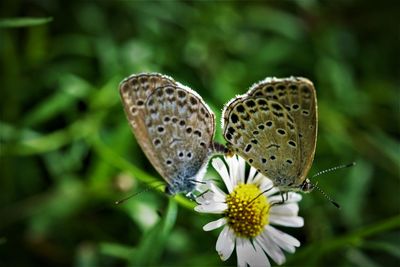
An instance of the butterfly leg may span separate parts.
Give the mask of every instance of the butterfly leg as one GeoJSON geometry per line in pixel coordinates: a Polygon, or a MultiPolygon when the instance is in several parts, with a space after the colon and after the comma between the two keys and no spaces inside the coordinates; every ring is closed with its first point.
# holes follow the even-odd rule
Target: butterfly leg
{"type": "Polygon", "coordinates": [[[277,202],[273,202],[271,203],[271,207],[276,205],[280,205],[286,203],[284,202],[288,200],[288,191],[283,192],[281,191],[280,190],[281,200],[282,201],[277,202]]]}

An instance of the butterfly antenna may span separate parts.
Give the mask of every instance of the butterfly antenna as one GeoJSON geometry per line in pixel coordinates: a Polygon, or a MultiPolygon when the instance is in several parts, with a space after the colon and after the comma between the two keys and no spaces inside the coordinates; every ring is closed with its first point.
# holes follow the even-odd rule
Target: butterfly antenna
{"type": "MultiPolygon", "coordinates": [[[[317,176],[324,174],[341,169],[351,167],[357,164],[354,162],[351,163],[337,166],[318,172],[310,178],[318,177],[317,176]]],[[[317,183],[315,184],[308,183],[311,185],[311,188],[315,188],[327,199],[337,208],[340,209],[340,205],[336,202],[329,196],[319,187],[318,188],[317,183]]]]}
{"type": "Polygon", "coordinates": [[[249,205],[250,204],[262,195],[267,192],[271,190],[272,188],[273,190],[273,186],[269,188],[260,193],[255,197],[248,203],[246,204],[249,205]]]}
{"type": "Polygon", "coordinates": [[[337,166],[336,166],[319,172],[313,175],[311,178],[313,178],[326,173],[334,171],[345,168],[351,167],[356,165],[356,163],[354,162],[351,163],[337,166]]]}
{"type": "Polygon", "coordinates": [[[316,185],[318,184],[314,184],[313,187],[315,188],[327,199],[337,208],[339,209],[341,208],[339,204],[333,200],[330,196],[325,193],[321,188],[316,185]]]}
{"type": "Polygon", "coordinates": [[[153,186],[149,186],[138,192],[136,192],[120,200],[116,201],[115,202],[116,206],[117,205],[121,204],[135,196],[148,191],[151,189],[155,189],[161,186],[164,186],[164,184],[158,184],[160,185],[153,186]]]}

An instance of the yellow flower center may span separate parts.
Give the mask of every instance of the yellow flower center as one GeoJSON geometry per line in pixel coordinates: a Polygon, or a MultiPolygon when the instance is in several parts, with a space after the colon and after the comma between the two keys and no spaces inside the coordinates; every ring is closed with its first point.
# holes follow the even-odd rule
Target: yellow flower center
{"type": "Polygon", "coordinates": [[[249,238],[257,236],[263,231],[263,227],[268,223],[269,211],[270,206],[266,196],[262,195],[260,190],[255,184],[239,184],[231,194],[226,197],[226,201],[228,208],[225,213],[229,225],[234,231],[237,236],[249,238]]]}

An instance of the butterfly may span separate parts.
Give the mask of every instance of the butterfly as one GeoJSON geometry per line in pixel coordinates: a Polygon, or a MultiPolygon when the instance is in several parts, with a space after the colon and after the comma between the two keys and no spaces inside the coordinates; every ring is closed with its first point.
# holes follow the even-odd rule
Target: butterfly
{"type": "Polygon", "coordinates": [[[196,188],[196,184],[200,183],[205,173],[209,158],[214,154],[223,150],[223,146],[213,141],[215,133],[215,115],[201,97],[196,92],[165,75],[157,73],[142,73],[131,75],[120,83],[119,90],[126,116],[138,143],[151,163],[157,171],[167,182],[166,193],[170,195],[181,193],[189,194],[196,188]]]}
{"type": "Polygon", "coordinates": [[[274,185],[282,191],[299,191],[310,192],[315,186],[306,178],[313,161],[316,148],[317,134],[317,120],[318,122],[316,91],[312,82],[305,78],[291,77],[289,78],[267,78],[253,85],[246,94],[236,97],[226,104],[224,108],[222,121],[223,133],[228,149],[242,157],[262,174],[271,179],[274,185]]]}

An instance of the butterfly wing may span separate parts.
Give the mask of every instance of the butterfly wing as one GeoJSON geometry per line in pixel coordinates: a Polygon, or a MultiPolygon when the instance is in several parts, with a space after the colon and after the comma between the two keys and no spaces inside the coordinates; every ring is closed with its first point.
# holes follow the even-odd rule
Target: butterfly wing
{"type": "Polygon", "coordinates": [[[234,151],[245,159],[262,173],[273,180],[274,184],[283,188],[298,186],[303,181],[311,166],[315,151],[317,126],[315,90],[311,82],[303,78],[274,79],[265,80],[252,86],[248,93],[230,102],[225,106],[223,121],[224,137],[234,151]]]}
{"type": "Polygon", "coordinates": [[[202,168],[207,164],[208,158],[212,151],[212,143],[215,127],[215,116],[197,93],[166,76],[158,74],[140,74],[129,77],[122,82],[120,86],[121,97],[128,120],[139,144],[149,160],[162,177],[167,181],[174,193],[190,191],[188,179],[194,179],[202,168]]]}
{"type": "Polygon", "coordinates": [[[300,159],[300,154],[297,146],[298,142],[298,138],[292,116],[284,108],[279,102],[266,100],[264,97],[255,97],[247,95],[232,102],[225,111],[224,116],[225,121],[224,136],[234,151],[242,157],[260,172],[274,181],[274,185],[283,185],[293,182],[297,174],[295,165],[300,159]]]}
{"type": "Polygon", "coordinates": [[[318,125],[317,126],[318,117],[316,93],[313,83],[308,79],[300,77],[289,77],[291,78],[275,79],[277,78],[267,79],[255,85],[250,89],[249,94],[255,96],[261,94],[268,99],[277,101],[282,104],[289,113],[294,118],[294,123],[297,128],[299,139],[300,159],[301,157],[298,176],[299,180],[297,184],[302,182],[306,177],[312,165],[316,148],[318,125]]]}

